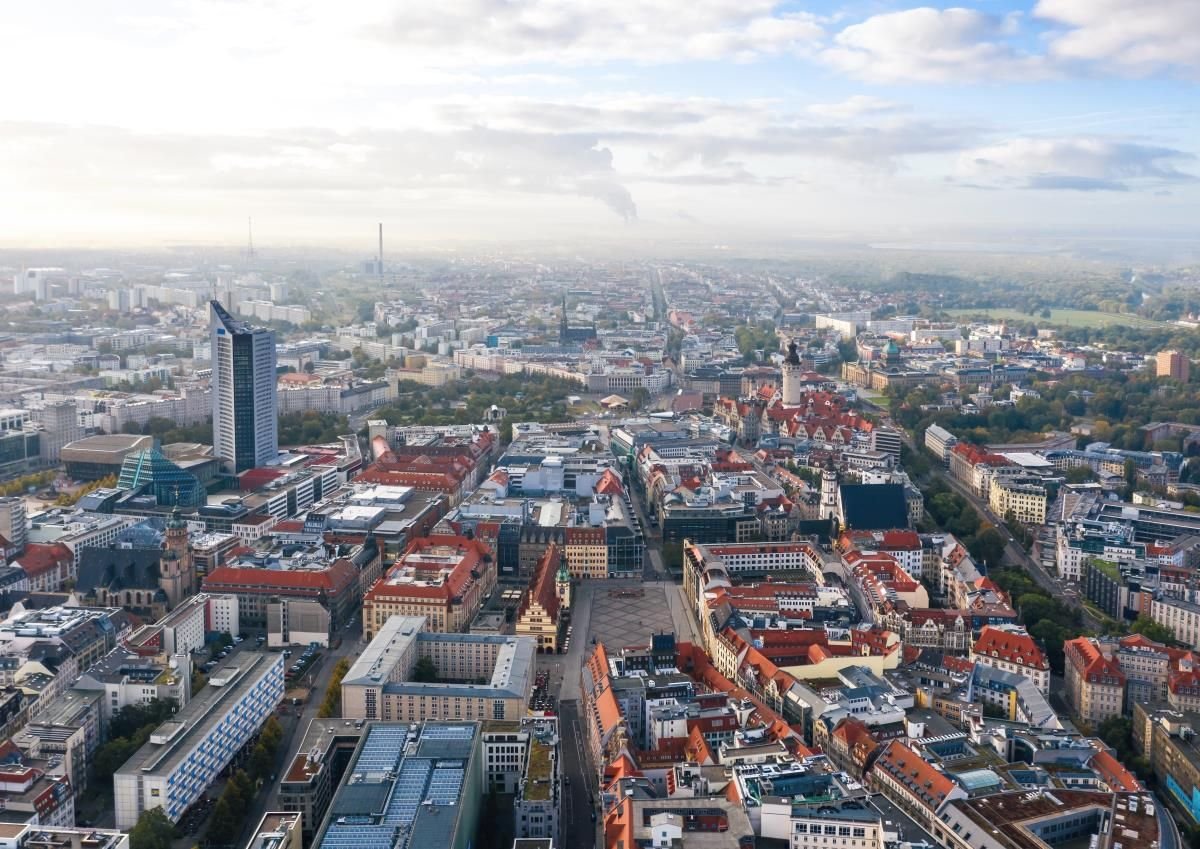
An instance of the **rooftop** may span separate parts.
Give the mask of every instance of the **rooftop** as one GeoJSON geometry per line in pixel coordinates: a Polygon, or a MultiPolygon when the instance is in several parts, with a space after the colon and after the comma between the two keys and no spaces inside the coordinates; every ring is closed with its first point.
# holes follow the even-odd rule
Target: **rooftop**
{"type": "Polygon", "coordinates": [[[427,723],[420,725],[393,723],[371,723],[332,801],[326,820],[312,844],[320,849],[436,849],[456,845],[463,795],[479,793],[481,789],[468,783],[478,779],[478,769],[472,769],[479,738],[478,723],[427,723]]]}
{"type": "Polygon", "coordinates": [[[213,671],[209,678],[209,685],[202,690],[170,720],[151,733],[150,739],[119,769],[117,773],[171,774],[181,759],[186,757],[202,739],[210,735],[215,727],[225,719],[227,709],[251,687],[276,668],[281,674],[284,663],[283,655],[239,652],[236,657],[213,671]]]}

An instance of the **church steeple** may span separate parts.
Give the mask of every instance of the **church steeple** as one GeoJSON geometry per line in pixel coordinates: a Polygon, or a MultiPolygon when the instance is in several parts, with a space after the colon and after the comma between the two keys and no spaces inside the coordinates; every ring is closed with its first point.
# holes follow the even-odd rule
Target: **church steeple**
{"type": "Polygon", "coordinates": [[[571,576],[568,569],[565,556],[560,556],[560,563],[559,568],[556,574],[556,593],[558,597],[560,606],[564,609],[569,609],[571,601],[571,576]]]}

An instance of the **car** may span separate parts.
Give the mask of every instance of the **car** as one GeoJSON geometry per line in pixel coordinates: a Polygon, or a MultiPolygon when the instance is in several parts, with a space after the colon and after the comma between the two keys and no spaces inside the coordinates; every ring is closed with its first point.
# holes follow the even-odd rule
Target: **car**
{"type": "Polygon", "coordinates": [[[240,636],[238,636],[234,638],[234,643],[237,644],[244,642],[244,638],[240,636]]]}
{"type": "Polygon", "coordinates": [[[569,775],[568,775],[564,777],[564,783],[569,786],[571,784],[571,780],[569,775]]]}
{"type": "Polygon", "coordinates": [[[291,650],[284,650],[282,653],[285,658],[290,657],[292,654],[291,650]]]}

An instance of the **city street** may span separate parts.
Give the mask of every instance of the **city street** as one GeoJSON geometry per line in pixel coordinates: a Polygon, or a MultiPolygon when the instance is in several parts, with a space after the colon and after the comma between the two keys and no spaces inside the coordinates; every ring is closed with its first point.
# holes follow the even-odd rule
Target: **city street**
{"type": "Polygon", "coordinates": [[[595,843],[597,824],[593,817],[595,811],[596,777],[590,766],[587,754],[586,736],[579,713],[579,703],[573,700],[560,703],[560,729],[562,733],[562,752],[564,782],[562,797],[562,827],[563,845],[572,849],[590,849],[595,843]]]}
{"type": "Polygon", "coordinates": [[[343,632],[341,645],[335,649],[322,650],[322,658],[316,672],[303,683],[310,688],[310,696],[307,702],[298,708],[287,705],[288,714],[280,718],[285,730],[285,734],[276,765],[276,781],[256,798],[256,802],[247,816],[246,831],[242,834],[243,844],[249,836],[249,829],[256,827],[264,812],[278,810],[278,798],[279,778],[298,750],[299,744],[311,720],[315,718],[337,662],[344,657],[356,657],[361,649],[361,617],[357,617],[350,629],[343,632]]]}
{"type": "MultiPolygon", "coordinates": [[[[1076,588],[1067,582],[1051,574],[1012,539],[1001,519],[993,515],[987,503],[960,482],[952,477],[939,464],[931,464],[931,470],[955,492],[967,500],[985,520],[997,527],[1007,540],[1004,553],[1005,564],[1018,566],[1050,595],[1079,610],[1085,627],[1095,630],[1103,630],[1104,624],[1095,618],[1083,605],[1076,588]]],[[[917,443],[910,434],[896,425],[906,446],[914,452],[923,453],[925,449],[917,443]]],[[[862,404],[881,414],[886,414],[886,410],[863,397],[862,404]]]]}

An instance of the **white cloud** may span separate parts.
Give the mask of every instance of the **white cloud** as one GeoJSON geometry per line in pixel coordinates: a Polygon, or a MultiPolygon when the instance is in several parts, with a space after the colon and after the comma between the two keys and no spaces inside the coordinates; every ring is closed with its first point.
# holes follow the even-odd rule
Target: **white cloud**
{"type": "Polygon", "coordinates": [[[621,60],[650,65],[690,60],[743,59],[807,51],[825,35],[819,19],[810,13],[782,11],[779,0],[624,0],[614,3],[587,3],[576,0],[442,0],[436,3],[400,3],[372,34],[397,47],[429,53],[436,64],[492,65],[554,63],[569,65],[598,64],[621,60]]]}
{"type": "Polygon", "coordinates": [[[1015,138],[965,151],[959,157],[957,172],[960,182],[981,187],[1085,191],[1127,191],[1139,188],[1159,188],[1166,184],[1193,182],[1196,177],[1180,168],[1196,158],[1184,151],[1132,141],[1098,137],[1067,137],[1063,138],[1015,138]]]}
{"type": "Polygon", "coordinates": [[[966,8],[937,9],[923,7],[876,15],[843,29],[834,37],[834,44],[821,52],[819,57],[835,68],[857,78],[886,83],[905,81],[932,82],[961,82],[1004,79],[1030,79],[1046,75],[1047,69],[1041,58],[1019,52],[1009,42],[1017,23],[1016,17],[1001,17],[966,8]]]}
{"type": "Polygon", "coordinates": [[[360,131],[342,134],[327,130],[297,129],[281,133],[234,136],[133,133],[115,128],[10,124],[0,126],[0,193],[19,193],[33,190],[71,192],[86,185],[85,195],[118,195],[126,193],[153,207],[164,191],[184,190],[198,197],[208,195],[229,204],[243,203],[249,194],[291,193],[301,205],[324,193],[367,198],[382,191],[403,190],[543,195],[584,198],[597,201],[625,220],[638,217],[633,199],[613,169],[611,151],[588,134],[519,132],[474,128],[441,133],[417,131],[360,131]]]}
{"type": "Polygon", "coordinates": [[[893,101],[869,95],[856,95],[836,103],[813,104],[806,108],[808,112],[822,117],[834,119],[852,119],[867,115],[875,115],[907,111],[908,107],[893,101]]]}
{"type": "Polygon", "coordinates": [[[1051,40],[1049,53],[1058,60],[1096,63],[1096,68],[1104,72],[1116,71],[1141,75],[1164,71],[1180,71],[1194,75],[1200,68],[1200,3],[1195,0],[1039,0],[1034,12],[1035,16],[1066,27],[1066,31],[1051,40]]]}

